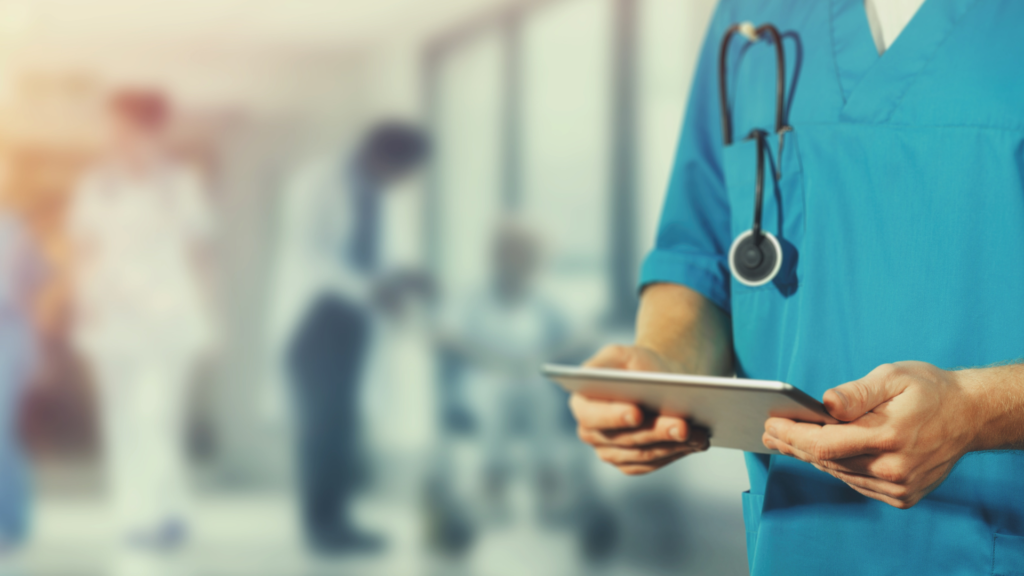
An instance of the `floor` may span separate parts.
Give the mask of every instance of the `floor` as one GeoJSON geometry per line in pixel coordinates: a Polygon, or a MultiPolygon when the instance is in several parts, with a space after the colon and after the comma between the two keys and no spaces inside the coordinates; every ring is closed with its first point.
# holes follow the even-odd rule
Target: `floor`
{"type": "MultiPolygon", "coordinates": [[[[456,559],[430,550],[426,546],[423,491],[405,489],[379,490],[360,501],[355,513],[361,525],[388,538],[385,552],[367,557],[322,558],[308,553],[300,538],[291,495],[284,491],[245,492],[205,489],[194,505],[193,539],[184,553],[174,557],[132,556],[114,547],[108,509],[96,490],[42,489],[34,510],[33,538],[23,550],[0,560],[0,576],[313,576],[343,574],[394,576],[551,576],[596,575],[662,576],[691,574],[746,575],[744,540],[738,490],[723,478],[734,478],[737,466],[731,453],[714,451],[661,473],[642,478],[629,478],[602,468],[595,472],[600,489],[616,518],[618,536],[613,553],[599,563],[585,561],[580,555],[577,534],[572,529],[544,524],[533,512],[532,490],[527,482],[517,482],[509,492],[512,514],[507,520],[482,526],[468,551],[456,559]]],[[[397,469],[390,476],[402,478],[409,475],[397,469]]]]}

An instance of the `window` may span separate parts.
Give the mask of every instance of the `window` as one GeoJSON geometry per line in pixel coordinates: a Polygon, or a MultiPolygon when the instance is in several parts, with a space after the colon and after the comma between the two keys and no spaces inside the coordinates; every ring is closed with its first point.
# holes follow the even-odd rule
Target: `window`
{"type": "Polygon", "coordinates": [[[437,86],[436,130],[438,162],[437,214],[439,221],[435,226],[440,281],[446,293],[457,295],[482,286],[488,273],[490,238],[501,209],[502,76],[503,48],[500,35],[496,31],[479,37],[451,52],[441,61],[437,86]]]}
{"type": "Polygon", "coordinates": [[[608,304],[607,267],[609,216],[611,57],[611,12],[608,0],[566,0],[544,8],[523,21],[522,41],[523,91],[523,209],[544,236],[549,264],[544,279],[547,291],[556,298],[563,309],[571,315],[592,318],[604,312],[608,304]]]}

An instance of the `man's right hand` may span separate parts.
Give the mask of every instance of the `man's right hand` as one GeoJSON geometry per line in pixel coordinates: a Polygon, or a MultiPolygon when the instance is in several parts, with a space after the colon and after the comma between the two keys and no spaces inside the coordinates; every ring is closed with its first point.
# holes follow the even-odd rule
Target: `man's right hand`
{"type": "MultiPolygon", "coordinates": [[[[681,418],[650,413],[632,404],[593,399],[574,393],[570,400],[570,406],[578,424],[578,435],[582,441],[593,446],[599,457],[628,475],[641,475],[657,470],[688,454],[706,450],[709,445],[707,431],[700,428],[692,428],[681,418]]],[[[638,346],[613,345],[604,348],[584,364],[586,367],[668,372],[675,371],[668,360],[653,350],[638,346]]]]}

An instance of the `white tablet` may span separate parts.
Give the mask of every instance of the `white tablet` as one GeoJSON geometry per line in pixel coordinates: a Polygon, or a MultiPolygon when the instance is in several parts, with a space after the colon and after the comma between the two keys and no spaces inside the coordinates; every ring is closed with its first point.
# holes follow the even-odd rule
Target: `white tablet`
{"type": "Polygon", "coordinates": [[[772,416],[819,424],[838,423],[827,412],[823,404],[796,388],[783,382],[664,373],[585,368],[545,364],[543,374],[571,393],[575,392],[593,398],[634,403],[654,412],[682,417],[692,424],[707,428],[711,434],[710,445],[766,454],[778,453],[764,447],[761,440],[765,421],[772,416]]]}

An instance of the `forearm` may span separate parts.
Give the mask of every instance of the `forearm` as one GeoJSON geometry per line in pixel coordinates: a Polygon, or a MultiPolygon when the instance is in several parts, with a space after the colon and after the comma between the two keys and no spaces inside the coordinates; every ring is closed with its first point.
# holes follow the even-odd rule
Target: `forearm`
{"type": "Polygon", "coordinates": [[[971,451],[986,450],[1024,450],[1024,364],[1013,364],[1009,365],[964,370],[957,372],[969,400],[966,407],[973,412],[972,417],[975,428],[975,441],[971,447],[971,451]]]}
{"type": "Polygon", "coordinates": [[[730,317],[701,294],[689,288],[674,284],[663,283],[647,286],[642,295],[636,330],[636,344],[659,353],[679,372],[728,376],[733,374],[733,359],[731,325],[730,317]]]}

